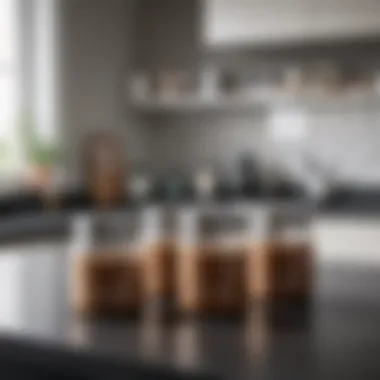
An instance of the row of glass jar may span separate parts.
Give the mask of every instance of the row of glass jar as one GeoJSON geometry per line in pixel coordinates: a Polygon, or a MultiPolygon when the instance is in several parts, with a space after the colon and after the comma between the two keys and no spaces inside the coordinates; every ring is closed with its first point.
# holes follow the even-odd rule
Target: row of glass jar
{"type": "Polygon", "coordinates": [[[76,221],[74,238],[76,254],[73,261],[72,296],[76,310],[88,312],[115,312],[138,311],[150,301],[163,301],[167,304],[173,304],[178,311],[195,313],[210,312],[223,313],[240,312],[245,309],[250,300],[263,299],[308,297],[311,291],[312,277],[312,248],[309,236],[309,215],[282,208],[252,207],[242,205],[233,207],[186,208],[182,209],[154,208],[138,213],[101,214],[76,221]]]}

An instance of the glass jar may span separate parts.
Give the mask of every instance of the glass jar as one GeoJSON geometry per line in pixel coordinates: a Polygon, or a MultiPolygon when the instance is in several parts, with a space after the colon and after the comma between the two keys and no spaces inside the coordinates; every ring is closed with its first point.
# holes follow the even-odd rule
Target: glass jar
{"type": "Polygon", "coordinates": [[[180,224],[181,234],[178,262],[179,273],[178,278],[178,304],[183,312],[222,314],[240,312],[244,308],[245,294],[244,268],[245,262],[245,247],[243,243],[242,226],[239,224],[244,218],[231,208],[210,207],[210,208],[195,209],[183,211],[180,224]]]}
{"type": "Polygon", "coordinates": [[[73,269],[76,275],[73,290],[73,297],[76,301],[74,305],[77,311],[92,314],[113,314],[138,312],[142,304],[142,291],[141,254],[143,249],[142,245],[140,216],[138,212],[100,212],[91,216],[91,234],[92,238],[91,245],[87,247],[86,251],[75,260],[73,269]]]}
{"type": "Polygon", "coordinates": [[[147,304],[151,305],[158,306],[161,311],[165,311],[170,308],[173,300],[175,286],[174,282],[175,274],[175,267],[176,251],[175,242],[173,238],[175,225],[175,209],[160,206],[147,208],[144,212],[144,239],[145,243],[144,258],[144,293],[147,304]]]}
{"type": "Polygon", "coordinates": [[[275,205],[270,212],[269,235],[266,243],[256,250],[255,255],[255,266],[254,271],[256,279],[250,293],[253,298],[262,299],[268,299],[287,298],[287,299],[308,297],[311,291],[312,275],[312,264],[313,258],[312,246],[310,236],[310,224],[311,220],[310,215],[307,211],[293,207],[281,207],[281,205],[275,205]]]}

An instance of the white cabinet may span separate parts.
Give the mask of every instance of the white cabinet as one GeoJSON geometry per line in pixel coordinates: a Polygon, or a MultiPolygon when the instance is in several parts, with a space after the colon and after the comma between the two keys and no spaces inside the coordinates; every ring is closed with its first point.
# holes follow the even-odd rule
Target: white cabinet
{"type": "Polygon", "coordinates": [[[306,37],[322,39],[327,38],[333,38],[358,37],[380,35],[380,1],[376,0],[307,0],[308,4],[308,20],[310,25],[307,30],[306,37]]]}
{"type": "Polygon", "coordinates": [[[206,0],[204,12],[204,39],[208,45],[215,46],[249,44],[262,44],[284,42],[293,42],[306,40],[324,40],[330,38],[339,38],[367,36],[380,34],[380,1],[376,0],[206,0]]]}
{"type": "Polygon", "coordinates": [[[336,262],[371,265],[380,265],[380,218],[345,216],[323,216],[318,218],[313,226],[313,238],[316,251],[320,260],[324,262],[336,262]]]}
{"type": "Polygon", "coordinates": [[[205,23],[206,41],[212,45],[242,43],[252,43],[301,38],[307,27],[307,22],[305,4],[302,0],[279,1],[269,0],[265,1],[253,0],[211,0],[206,3],[206,14],[205,23]],[[290,13],[289,8],[293,9],[290,13]]]}

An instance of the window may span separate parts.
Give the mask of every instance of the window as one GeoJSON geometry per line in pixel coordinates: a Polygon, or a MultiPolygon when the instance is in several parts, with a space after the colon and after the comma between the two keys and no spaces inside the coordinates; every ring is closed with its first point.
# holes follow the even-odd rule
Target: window
{"type": "Polygon", "coordinates": [[[13,173],[21,165],[21,151],[19,131],[18,125],[20,116],[19,97],[19,93],[18,89],[19,79],[18,46],[17,39],[17,2],[13,0],[0,0],[0,171],[2,175],[5,172],[13,173]]]}

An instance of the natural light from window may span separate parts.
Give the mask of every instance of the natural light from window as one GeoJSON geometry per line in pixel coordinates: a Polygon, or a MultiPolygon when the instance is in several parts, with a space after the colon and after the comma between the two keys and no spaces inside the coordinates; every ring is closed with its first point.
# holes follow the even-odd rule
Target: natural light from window
{"type": "Polygon", "coordinates": [[[19,70],[18,49],[17,26],[17,12],[15,0],[0,0],[0,104],[0,170],[2,175],[5,172],[13,172],[21,166],[21,152],[19,130],[18,126],[20,119],[19,84],[19,70]]]}

